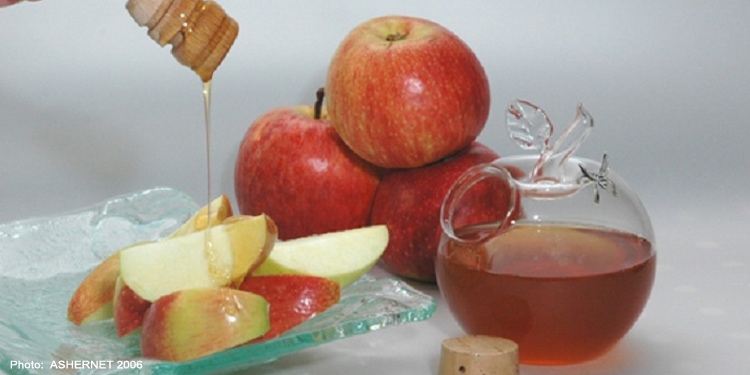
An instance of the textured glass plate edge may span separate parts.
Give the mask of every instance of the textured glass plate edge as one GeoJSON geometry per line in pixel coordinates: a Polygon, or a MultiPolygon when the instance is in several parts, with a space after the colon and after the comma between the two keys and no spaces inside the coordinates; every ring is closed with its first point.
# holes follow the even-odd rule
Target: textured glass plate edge
{"type": "MultiPolygon", "coordinates": [[[[42,363],[49,366],[52,361],[71,355],[75,359],[100,360],[96,352],[81,353],[75,349],[83,333],[90,331],[109,332],[115,337],[114,330],[96,323],[79,328],[68,322],[65,316],[69,299],[76,287],[98,263],[119,249],[135,242],[158,239],[173,231],[188,219],[199,207],[189,195],[176,189],[160,186],[115,196],[91,205],[48,216],[39,216],[0,224],[0,291],[0,359],[0,373],[17,374],[50,373],[51,369],[44,367],[36,369],[11,368],[12,363],[42,363]]],[[[105,350],[108,359],[119,359],[123,356],[132,356],[132,350],[114,357],[105,350]]],[[[133,342],[129,340],[118,341],[116,347],[123,347],[133,342]]],[[[103,339],[97,336],[94,347],[98,347],[103,339]]]]}
{"type": "MultiPolygon", "coordinates": [[[[129,347],[116,358],[140,360],[144,368],[124,370],[111,369],[106,371],[97,370],[75,372],[81,374],[178,374],[225,373],[240,370],[272,361],[282,356],[333,341],[386,328],[429,319],[438,307],[434,298],[415,289],[398,278],[386,278],[374,279],[366,275],[362,279],[343,291],[341,301],[327,311],[318,315],[279,338],[260,343],[242,346],[184,363],[161,362],[137,357],[138,349],[129,347]]],[[[11,240],[17,228],[38,228],[41,224],[86,213],[90,216],[85,218],[91,223],[98,223],[110,216],[127,219],[138,224],[154,219],[161,210],[167,210],[172,215],[182,215],[182,221],[186,220],[199,206],[182,191],[164,187],[158,187],[111,198],[98,204],[52,216],[33,218],[7,223],[0,223],[0,240],[11,240]],[[129,206],[144,196],[154,193],[167,195],[166,204],[134,207],[129,206]],[[177,207],[168,207],[173,203],[177,203],[177,207]]],[[[20,369],[10,370],[9,363],[12,359],[22,361],[26,358],[11,358],[12,354],[0,351],[0,369],[12,374],[30,374],[36,372],[20,369]]],[[[178,226],[179,223],[159,223],[159,227],[149,228],[154,234],[144,240],[165,235],[178,226]]],[[[90,271],[91,265],[76,264],[81,280],[90,271]]],[[[139,340],[136,334],[124,340],[128,346],[136,346],[139,340]]],[[[52,276],[37,283],[57,282],[52,276]]],[[[67,298],[73,290],[61,290],[67,298]]],[[[95,324],[113,325],[111,320],[95,324]]],[[[0,275],[7,279],[3,271],[0,275]]]]}

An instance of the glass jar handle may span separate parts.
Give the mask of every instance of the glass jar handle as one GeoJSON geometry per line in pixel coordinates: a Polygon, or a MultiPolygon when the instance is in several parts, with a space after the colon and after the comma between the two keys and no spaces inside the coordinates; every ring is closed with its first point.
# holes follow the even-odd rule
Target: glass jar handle
{"type": "Polygon", "coordinates": [[[475,166],[464,172],[456,181],[448,192],[442,204],[440,214],[442,230],[450,239],[465,243],[476,243],[496,234],[502,230],[506,230],[511,224],[513,214],[516,210],[517,200],[516,185],[513,178],[506,168],[492,163],[488,163],[475,166]],[[508,189],[508,201],[506,213],[497,212],[497,220],[483,227],[486,229],[469,237],[463,237],[457,234],[454,225],[459,204],[466,194],[479,183],[489,179],[497,179],[506,184],[508,189]]]}

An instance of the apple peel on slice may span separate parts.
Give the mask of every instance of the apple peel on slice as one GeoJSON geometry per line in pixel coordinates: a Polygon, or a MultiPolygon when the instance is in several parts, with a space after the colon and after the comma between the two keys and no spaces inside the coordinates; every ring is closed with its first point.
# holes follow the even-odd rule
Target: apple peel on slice
{"type": "Polygon", "coordinates": [[[72,296],[68,305],[67,316],[68,320],[77,325],[81,325],[97,321],[108,319],[113,316],[113,302],[116,278],[119,276],[119,255],[113,254],[100,263],[81,283],[72,296]]]}
{"type": "Polygon", "coordinates": [[[270,328],[263,336],[253,341],[254,343],[274,338],[282,334],[322,312],[339,302],[341,293],[339,283],[333,280],[317,276],[284,274],[280,275],[248,276],[238,288],[265,297],[270,306],[269,314],[270,328]]]}
{"type": "Polygon", "coordinates": [[[125,336],[136,331],[141,327],[144,314],[153,302],[145,300],[136,294],[135,292],[122,282],[122,278],[118,276],[115,286],[115,295],[113,303],[113,317],[116,332],[119,338],[125,336]]]}
{"type": "Polygon", "coordinates": [[[196,288],[178,291],[161,297],[150,306],[144,315],[141,333],[141,352],[145,357],[168,361],[185,361],[208,355],[240,345],[261,336],[270,328],[268,303],[261,295],[230,288],[196,288]]]}
{"type": "Polygon", "coordinates": [[[252,274],[254,276],[284,274],[297,274],[317,276],[337,281],[340,285],[342,290],[363,276],[377,263],[387,246],[389,238],[388,230],[385,225],[377,225],[310,236],[286,241],[278,241],[268,257],[252,274]]]}

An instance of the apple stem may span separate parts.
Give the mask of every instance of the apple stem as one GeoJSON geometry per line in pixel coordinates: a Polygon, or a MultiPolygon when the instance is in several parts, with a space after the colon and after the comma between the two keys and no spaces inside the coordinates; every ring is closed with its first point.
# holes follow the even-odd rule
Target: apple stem
{"type": "Polygon", "coordinates": [[[386,36],[386,41],[391,42],[397,41],[405,39],[407,35],[399,32],[398,32],[394,34],[388,34],[390,35],[386,36]]]}
{"type": "Polygon", "coordinates": [[[316,95],[316,101],[314,105],[314,119],[318,120],[321,118],[322,106],[325,95],[325,91],[323,87],[322,87],[317,90],[316,95]]]}

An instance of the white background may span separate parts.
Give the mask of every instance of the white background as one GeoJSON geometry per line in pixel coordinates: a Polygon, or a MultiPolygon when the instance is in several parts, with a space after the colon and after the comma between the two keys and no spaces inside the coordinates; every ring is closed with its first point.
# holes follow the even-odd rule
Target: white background
{"type": "MultiPolygon", "coordinates": [[[[522,367],[522,373],[656,374],[747,373],[750,367],[750,251],[748,243],[750,224],[750,162],[745,152],[750,133],[747,115],[750,93],[750,3],[739,1],[592,2],[404,1],[257,1],[225,0],[220,3],[240,24],[240,36],[214,78],[212,152],[213,190],[233,197],[233,167],[239,142],[250,123],[262,113],[276,106],[313,103],[315,90],[323,85],[329,59],[345,34],[363,20],[387,14],[403,14],[428,18],[450,28],[471,46],[483,64],[491,81],[492,111],[481,140],[503,155],[518,153],[504,131],[504,108],[515,98],[528,99],[546,109],[559,128],[570,122],[580,101],[592,112],[598,126],[578,154],[595,159],[608,151],[611,165],[639,194],[650,213],[656,231],[659,260],[655,290],[641,320],[617,348],[604,358],[584,365],[564,368],[522,367]]],[[[160,185],[182,189],[200,202],[206,199],[205,154],[201,84],[196,75],[176,62],[167,48],[159,48],[129,16],[122,0],[46,0],[0,9],[0,222],[53,214],[96,203],[108,197],[160,185]]],[[[290,356],[257,371],[288,374],[347,373],[436,374],[441,340],[462,333],[443,304],[431,321],[387,330],[338,342],[290,356]]],[[[438,297],[434,286],[417,285],[438,297]]]]}

